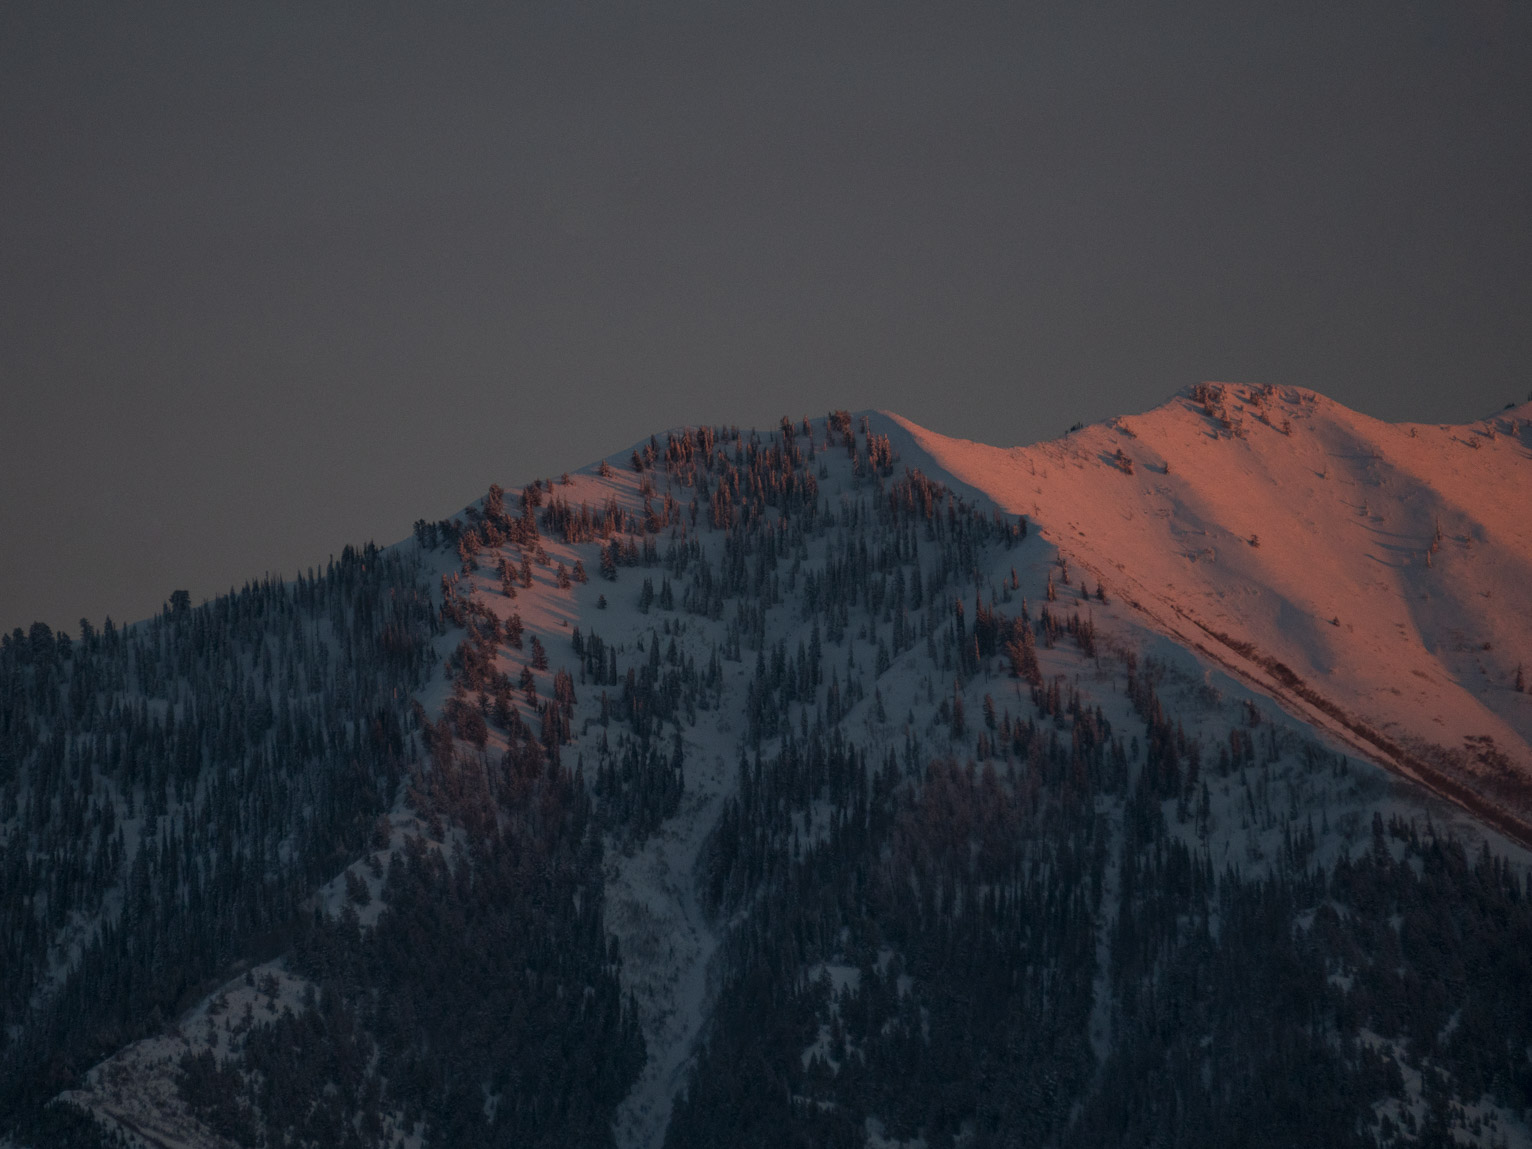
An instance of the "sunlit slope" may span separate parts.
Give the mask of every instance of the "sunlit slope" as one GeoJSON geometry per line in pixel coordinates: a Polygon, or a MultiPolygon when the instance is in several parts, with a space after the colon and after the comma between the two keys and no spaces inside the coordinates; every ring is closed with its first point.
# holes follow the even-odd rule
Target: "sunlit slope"
{"type": "Polygon", "coordinates": [[[1162,630],[1201,649],[1370,754],[1487,813],[1515,811],[1524,825],[1532,808],[1532,694],[1515,690],[1518,664],[1532,683],[1532,403],[1465,426],[1395,425],[1369,418],[1306,390],[1210,384],[1191,389],[1151,412],[1095,425],[1052,442],[1008,450],[945,437],[893,417],[933,462],[1013,513],[1025,513],[1076,566],[1105,581],[1108,594],[1129,598],[1162,630]]]}

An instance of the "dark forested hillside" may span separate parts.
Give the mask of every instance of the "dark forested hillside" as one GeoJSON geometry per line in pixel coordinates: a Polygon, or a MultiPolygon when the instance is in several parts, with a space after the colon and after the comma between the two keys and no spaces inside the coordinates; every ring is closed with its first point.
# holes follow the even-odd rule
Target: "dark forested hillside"
{"type": "Polygon", "coordinates": [[[0,1106],[11,1115],[31,1112],[98,1059],[159,1027],[229,973],[233,964],[282,952],[311,919],[313,890],[358,854],[393,801],[409,757],[409,715],[397,701],[419,687],[433,660],[430,641],[439,623],[413,558],[372,548],[347,551],[321,575],[254,584],[196,608],[178,591],[159,616],[127,629],[83,623],[77,638],[38,624],[0,639],[0,1004],[6,1039],[0,1059],[0,1106]]]}

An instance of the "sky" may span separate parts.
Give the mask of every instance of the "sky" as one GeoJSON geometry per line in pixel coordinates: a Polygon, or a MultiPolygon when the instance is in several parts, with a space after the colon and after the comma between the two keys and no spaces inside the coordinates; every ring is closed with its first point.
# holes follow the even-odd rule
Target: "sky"
{"type": "Polygon", "coordinates": [[[1532,332],[1532,7],[1523,2],[1371,3],[685,4],[681,3],[117,5],[7,4],[0,16],[0,627],[144,618],[180,587],[199,600],[257,577],[321,565],[347,543],[393,542],[483,493],[585,465],[666,427],[706,422],[764,426],[833,408],[892,410],[946,434],[1007,446],[1059,435],[1071,424],[1149,408],[1200,379],[1303,385],[1382,419],[1465,422],[1529,396],[1532,332]]]}

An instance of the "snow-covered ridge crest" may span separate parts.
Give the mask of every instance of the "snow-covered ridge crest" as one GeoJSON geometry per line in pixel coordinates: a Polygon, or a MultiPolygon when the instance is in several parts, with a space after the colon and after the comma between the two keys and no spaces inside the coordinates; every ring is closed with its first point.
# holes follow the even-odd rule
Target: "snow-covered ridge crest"
{"type": "Polygon", "coordinates": [[[1151,412],[1107,420],[1050,442],[1006,449],[943,436],[893,414],[886,416],[937,468],[1011,512],[1027,514],[1063,555],[1133,602],[1158,630],[1216,660],[1302,717],[1332,730],[1364,755],[1419,780],[1528,841],[1532,825],[1532,402],[1466,425],[1389,424],[1304,389],[1210,383],[1188,388],[1151,412]]]}

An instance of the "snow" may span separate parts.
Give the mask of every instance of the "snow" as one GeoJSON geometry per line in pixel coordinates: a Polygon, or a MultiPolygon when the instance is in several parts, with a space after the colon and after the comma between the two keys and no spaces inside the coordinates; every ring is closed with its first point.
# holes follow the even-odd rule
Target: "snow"
{"type": "MultiPolygon", "coordinates": [[[[1523,1114],[1497,1104],[1487,1094],[1472,1104],[1451,1103],[1448,1133],[1455,1145],[1491,1144],[1512,1149],[1532,1149],[1532,1133],[1523,1114]]],[[[1373,1110],[1380,1125],[1385,1117],[1395,1126],[1413,1132],[1424,1127],[1429,1109],[1423,1071],[1430,1066],[1428,1058],[1417,1062],[1410,1058],[1404,1042],[1387,1039],[1365,1028],[1361,1032],[1361,1041],[1366,1047],[1397,1064],[1404,1084],[1405,1098],[1392,1098],[1374,1103],[1373,1110]]]]}
{"type": "Polygon", "coordinates": [[[703,918],[692,875],[704,840],[716,821],[726,793],[732,791],[734,767],[715,754],[703,770],[694,762],[687,774],[688,787],[679,812],[629,858],[614,850],[607,855],[606,925],[622,944],[624,985],[638,1000],[647,1056],[639,1079],[616,1113],[614,1131],[619,1147],[656,1146],[662,1142],[674,1097],[682,1086],[710,1000],[708,974],[718,938],[703,918]]]}
{"type": "MultiPolygon", "coordinates": [[[[179,1093],[179,1068],[183,1057],[210,1051],[220,1064],[242,1050],[252,1026],[288,1013],[299,1014],[319,994],[317,985],[288,971],[281,959],[252,967],[203,999],[159,1034],[131,1044],[88,1071],[81,1087],[61,1094],[58,1100],[90,1110],[105,1127],[117,1130],[130,1147],[178,1149],[233,1149],[234,1143],[212,1131],[193,1115],[179,1093]]],[[[384,1131],[396,1149],[418,1149],[419,1139],[414,1130],[404,1127],[401,1114],[384,1114],[384,1131]]]]}
{"type": "Polygon", "coordinates": [[[1518,663],[1532,680],[1532,402],[1464,427],[1384,424],[1303,389],[1210,384],[1221,398],[1211,416],[1188,390],[1150,413],[1100,423],[1056,441],[1007,449],[942,436],[892,414],[885,417],[935,468],[1013,513],[1028,515],[1073,567],[1129,601],[1155,629],[1212,660],[1368,756],[1460,799],[1452,783],[1466,780],[1478,801],[1514,806],[1515,798],[1495,789],[1497,771],[1532,780],[1532,695],[1512,689],[1518,663]],[[1273,664],[1289,668],[1306,690],[1295,691],[1273,664]]]}

